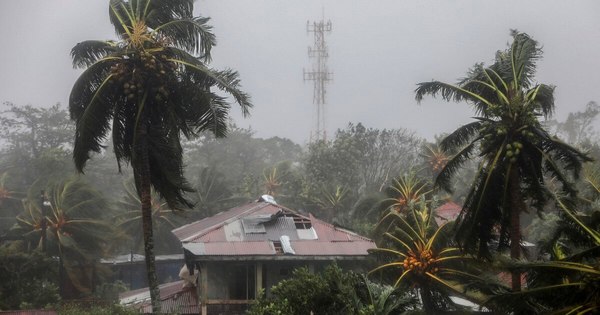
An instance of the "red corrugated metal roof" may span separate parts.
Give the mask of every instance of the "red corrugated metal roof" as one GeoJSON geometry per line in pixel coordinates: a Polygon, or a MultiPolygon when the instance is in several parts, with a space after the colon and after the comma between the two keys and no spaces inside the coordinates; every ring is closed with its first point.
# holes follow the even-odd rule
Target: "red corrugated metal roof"
{"type": "MultiPolygon", "coordinates": [[[[163,313],[170,314],[174,313],[181,314],[199,314],[200,312],[198,300],[195,292],[195,288],[191,287],[183,287],[184,280],[163,284],[159,286],[160,291],[161,307],[163,313]]],[[[143,313],[151,313],[152,311],[148,288],[144,288],[127,292],[120,294],[121,304],[128,305],[140,310],[143,313]]]]}
{"type": "Polygon", "coordinates": [[[367,257],[369,249],[375,248],[374,243],[369,241],[358,241],[336,242],[318,242],[308,240],[291,241],[292,247],[297,255],[308,256],[359,256],[363,255],[367,257]]]}
{"type": "Polygon", "coordinates": [[[210,242],[204,244],[205,255],[210,256],[232,256],[255,255],[275,255],[275,249],[270,241],[242,241],[240,242],[210,242]]]}
{"type": "Polygon", "coordinates": [[[199,260],[203,256],[255,256],[276,255],[273,242],[278,242],[281,236],[288,236],[296,255],[309,256],[336,256],[345,255],[364,256],[368,255],[367,250],[376,247],[373,241],[367,238],[317,219],[313,215],[305,216],[301,215],[290,209],[277,205],[264,202],[256,202],[241,206],[180,228],[173,231],[184,244],[191,244],[187,247],[199,260]],[[264,223],[264,233],[245,233],[241,219],[249,217],[267,214],[273,215],[281,212],[281,216],[275,216],[268,222],[264,223]],[[305,239],[310,229],[301,228],[304,232],[300,235],[292,218],[301,218],[310,223],[317,239],[305,239]],[[193,242],[199,246],[191,246],[193,242]]]}

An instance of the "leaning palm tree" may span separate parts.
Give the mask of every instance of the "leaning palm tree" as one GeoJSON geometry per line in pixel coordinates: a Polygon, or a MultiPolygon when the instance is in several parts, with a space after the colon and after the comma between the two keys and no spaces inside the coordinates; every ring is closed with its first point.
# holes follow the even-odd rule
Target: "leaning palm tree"
{"type": "Polygon", "coordinates": [[[107,200],[96,190],[87,183],[77,178],[70,178],[51,187],[48,199],[49,203],[45,216],[40,208],[40,203],[36,194],[30,191],[27,198],[23,200],[23,211],[17,218],[17,223],[12,232],[22,236],[22,240],[11,245],[16,248],[27,249],[41,246],[43,229],[42,230],[43,219],[47,224],[46,236],[48,244],[47,250],[50,255],[59,257],[61,266],[70,282],[81,294],[90,294],[94,288],[94,274],[99,267],[99,259],[108,256],[112,243],[117,243],[118,235],[106,219],[106,215],[110,210],[107,200]]]}
{"type": "MultiPolygon", "coordinates": [[[[477,115],[474,122],[464,125],[446,137],[440,144],[443,150],[456,153],[450,159],[436,178],[436,185],[451,192],[450,180],[464,162],[478,154],[480,161],[478,170],[458,221],[457,239],[466,250],[478,252],[480,256],[489,256],[488,244],[499,232],[499,249],[510,246],[511,259],[519,259],[521,238],[520,215],[527,210],[526,200],[540,212],[550,196],[544,184],[546,174],[555,177],[562,186],[562,190],[571,195],[575,194],[575,190],[565,171],[571,171],[574,176],[578,175],[584,161],[590,160],[585,154],[553,137],[546,131],[540,121],[540,117],[548,118],[554,110],[554,87],[533,82],[537,62],[542,53],[538,43],[526,34],[512,31],[513,42],[507,50],[497,52],[494,63],[486,68],[483,64],[477,64],[468,72],[466,77],[454,85],[436,81],[419,83],[416,92],[416,99],[420,102],[427,93],[433,96],[440,94],[445,101],[464,101],[472,105],[477,115]]],[[[513,290],[520,290],[520,275],[515,271],[512,276],[513,290]]]]}
{"type": "Polygon", "coordinates": [[[248,96],[239,90],[239,79],[237,73],[231,70],[219,71],[208,68],[206,64],[210,59],[210,51],[216,40],[207,24],[208,18],[193,17],[193,0],[110,0],[109,7],[110,22],[114,25],[119,41],[85,41],[78,44],[71,51],[74,66],[86,69],[74,84],[69,101],[70,117],[76,121],[76,129],[73,154],[76,168],[82,172],[91,152],[100,152],[108,134],[112,129],[112,141],[120,170],[122,163],[131,163],[138,193],[140,197],[146,260],[153,312],[160,312],[158,284],[154,267],[151,209],[151,188],[152,186],[173,210],[192,206],[185,198],[184,193],[191,190],[183,176],[181,136],[192,137],[208,129],[218,136],[226,135],[229,104],[224,96],[211,89],[216,88],[232,96],[246,116],[251,105],[248,96]]]}

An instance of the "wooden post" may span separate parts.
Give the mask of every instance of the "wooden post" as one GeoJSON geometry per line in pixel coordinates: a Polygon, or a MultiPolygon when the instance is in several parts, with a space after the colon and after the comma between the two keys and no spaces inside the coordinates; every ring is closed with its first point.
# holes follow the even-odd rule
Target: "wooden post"
{"type": "Polygon", "coordinates": [[[259,297],[258,295],[262,288],[263,276],[263,265],[261,262],[257,262],[255,265],[256,269],[255,276],[256,274],[255,286],[256,284],[255,293],[255,299],[258,299],[259,297]]]}
{"type": "Polygon", "coordinates": [[[200,299],[201,313],[202,315],[206,315],[208,314],[207,310],[208,300],[208,274],[207,263],[203,261],[200,265],[200,299]]]}

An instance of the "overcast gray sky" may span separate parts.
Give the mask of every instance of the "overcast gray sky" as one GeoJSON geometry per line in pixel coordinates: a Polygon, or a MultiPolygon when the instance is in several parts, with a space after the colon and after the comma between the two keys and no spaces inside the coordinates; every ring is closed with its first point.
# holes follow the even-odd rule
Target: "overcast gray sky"
{"type": "MultiPolygon", "coordinates": [[[[244,89],[252,96],[255,107],[250,118],[243,119],[236,107],[232,112],[237,125],[254,129],[260,137],[281,136],[305,144],[314,124],[313,85],[309,82],[303,83],[302,70],[312,67],[306,51],[314,39],[306,31],[306,22],[320,19],[323,13],[333,24],[333,32],[326,37],[330,52],[329,67],[334,73],[334,81],[327,86],[326,122],[329,134],[351,122],[361,122],[368,127],[383,128],[407,127],[430,139],[436,134],[450,131],[469,120],[472,113],[468,105],[428,99],[419,106],[413,101],[416,83],[433,79],[455,82],[476,62],[490,62],[497,50],[506,48],[511,27],[527,33],[544,45],[544,59],[539,63],[537,81],[556,85],[556,117],[563,120],[568,112],[582,110],[590,100],[600,101],[600,1],[531,1],[513,0],[493,1],[471,0],[452,1],[396,0],[379,1],[323,0],[197,0],[195,12],[199,15],[211,17],[218,44],[213,51],[213,66],[217,68],[229,67],[239,71],[244,89]]],[[[78,42],[89,39],[115,39],[113,30],[108,21],[108,0],[0,0],[0,38],[4,41],[0,50],[0,101],[46,106],[59,102],[66,106],[71,87],[80,72],[71,67],[69,51],[78,42]]]]}

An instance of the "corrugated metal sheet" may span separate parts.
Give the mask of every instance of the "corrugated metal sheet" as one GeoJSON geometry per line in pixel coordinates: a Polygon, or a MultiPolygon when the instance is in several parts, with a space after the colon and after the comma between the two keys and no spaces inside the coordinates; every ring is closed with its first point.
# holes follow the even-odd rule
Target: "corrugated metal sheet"
{"type": "Polygon", "coordinates": [[[206,243],[183,243],[182,245],[185,250],[187,250],[193,254],[199,256],[206,255],[205,244],[206,243]]]}
{"type": "Polygon", "coordinates": [[[368,255],[368,250],[376,247],[373,242],[363,241],[333,242],[318,242],[307,240],[291,241],[292,247],[297,255],[308,256],[364,256],[368,255]]]}
{"type": "Polygon", "coordinates": [[[245,242],[232,242],[212,243],[208,243],[204,244],[205,250],[205,255],[212,256],[233,256],[256,255],[275,255],[275,249],[270,241],[247,241],[245,242]]]}
{"type": "MultiPolygon", "coordinates": [[[[175,313],[180,314],[199,314],[200,310],[198,304],[198,300],[196,296],[195,289],[191,287],[183,287],[184,280],[163,284],[159,286],[162,312],[167,314],[171,314],[175,313]]],[[[131,306],[139,310],[144,313],[151,313],[152,309],[150,300],[150,296],[148,288],[144,288],[138,290],[126,292],[120,295],[120,304],[131,306]]]]}
{"type": "Polygon", "coordinates": [[[265,207],[273,207],[277,208],[276,206],[265,202],[258,202],[256,203],[251,203],[225,211],[208,218],[188,224],[173,230],[172,233],[182,241],[189,241],[190,238],[194,238],[202,235],[214,227],[227,221],[245,214],[253,213],[265,207]]]}
{"type": "Polygon", "coordinates": [[[294,218],[282,216],[271,222],[264,224],[266,233],[262,234],[246,234],[244,239],[250,241],[265,240],[269,240],[273,241],[278,240],[284,235],[288,236],[291,240],[295,240],[299,239],[293,219],[294,218]]]}

